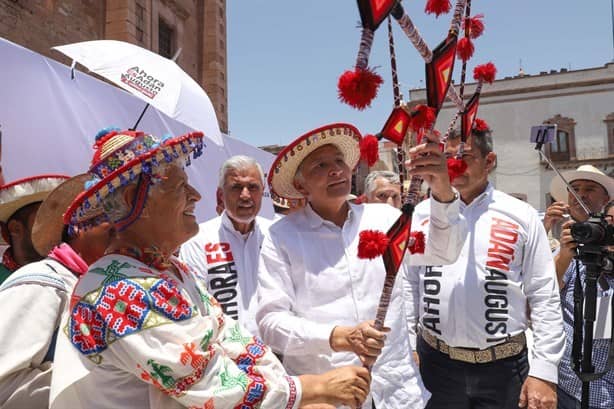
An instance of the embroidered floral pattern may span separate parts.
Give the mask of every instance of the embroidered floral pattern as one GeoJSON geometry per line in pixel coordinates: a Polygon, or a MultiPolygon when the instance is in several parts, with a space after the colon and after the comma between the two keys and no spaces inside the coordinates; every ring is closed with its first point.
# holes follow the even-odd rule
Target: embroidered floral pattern
{"type": "Polygon", "coordinates": [[[120,270],[128,268],[135,267],[126,262],[121,263],[114,259],[106,268],[97,267],[90,270],[91,273],[100,274],[107,276],[101,285],[103,286],[115,281],[122,280],[128,277],[124,274],[120,273],[120,270]]]}
{"type": "Polygon", "coordinates": [[[241,327],[239,323],[237,322],[232,328],[229,335],[227,339],[230,341],[239,343],[243,345],[243,346],[247,346],[254,338],[251,336],[247,336],[242,333],[241,327]]]}
{"type": "Polygon", "coordinates": [[[210,347],[202,356],[199,364],[191,374],[182,378],[176,379],[172,376],[173,372],[170,367],[158,363],[152,359],[148,359],[147,363],[152,369],[148,371],[139,365],[136,366],[141,370],[141,378],[146,381],[151,383],[165,394],[176,397],[184,394],[186,390],[199,381],[203,377],[205,369],[208,364],[215,354],[214,348],[210,347]]]}
{"type": "Polygon", "coordinates": [[[265,394],[267,389],[266,385],[265,380],[254,368],[249,368],[247,375],[249,379],[249,383],[245,394],[242,401],[239,405],[235,406],[235,409],[250,409],[258,407],[262,400],[265,394]]]}
{"type": "Polygon", "coordinates": [[[138,284],[129,280],[122,280],[108,285],[103,289],[100,298],[96,305],[98,311],[111,331],[116,335],[121,337],[140,330],[146,317],[150,310],[148,297],[146,291],[138,284]]]}
{"type": "Polygon", "coordinates": [[[184,351],[180,355],[180,362],[184,365],[191,365],[195,369],[203,365],[204,355],[196,350],[197,346],[193,343],[183,343],[184,351]]]}
{"type": "Polygon", "coordinates": [[[71,343],[82,353],[86,355],[97,353],[103,351],[107,346],[105,332],[106,334],[106,325],[101,315],[96,310],[94,306],[80,302],[75,305],[72,311],[69,326],[69,335],[71,343]]]}
{"type": "Polygon", "coordinates": [[[221,382],[221,386],[216,390],[216,393],[222,392],[236,387],[240,387],[244,391],[246,392],[249,381],[247,375],[243,371],[239,371],[236,375],[232,375],[226,366],[225,366],[224,370],[220,373],[219,377],[221,382]]]}
{"type": "Polygon", "coordinates": [[[238,356],[235,361],[240,369],[247,373],[251,370],[251,367],[255,365],[259,359],[265,355],[266,351],[266,347],[262,340],[257,337],[253,337],[251,341],[246,346],[246,351],[238,356]]]}
{"type": "Polygon", "coordinates": [[[187,301],[180,293],[178,288],[167,281],[163,280],[159,280],[156,284],[152,286],[149,292],[153,300],[153,308],[170,319],[176,321],[184,320],[191,317],[192,313],[192,309],[187,301]]]}

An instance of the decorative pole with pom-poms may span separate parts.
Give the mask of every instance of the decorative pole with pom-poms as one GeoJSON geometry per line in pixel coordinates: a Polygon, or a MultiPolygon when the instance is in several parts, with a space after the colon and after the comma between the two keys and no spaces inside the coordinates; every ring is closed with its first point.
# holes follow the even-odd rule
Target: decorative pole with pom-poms
{"type": "Polygon", "coordinates": [[[368,63],[370,51],[373,42],[374,32],[368,28],[363,27],[359,51],[354,69],[346,71],[341,75],[338,81],[338,96],[341,101],[359,110],[363,110],[370,106],[371,102],[377,95],[379,86],[383,83],[383,79],[372,69],[368,67],[368,63]]]}
{"type": "Polygon", "coordinates": [[[373,99],[377,96],[378,90],[383,80],[373,69],[368,66],[370,53],[373,42],[374,34],[378,27],[387,17],[398,0],[378,0],[376,3],[371,0],[357,0],[359,10],[361,18],[362,33],[360,45],[354,69],[346,71],[341,75],[338,81],[338,98],[343,102],[359,110],[369,107],[373,99]]]}

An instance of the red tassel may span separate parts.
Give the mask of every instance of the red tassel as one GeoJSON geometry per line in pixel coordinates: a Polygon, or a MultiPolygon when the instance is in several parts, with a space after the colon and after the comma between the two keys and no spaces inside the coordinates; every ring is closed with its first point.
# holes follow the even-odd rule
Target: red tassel
{"type": "Polygon", "coordinates": [[[361,159],[365,161],[369,167],[373,166],[379,159],[379,146],[377,137],[373,135],[365,135],[360,141],[359,145],[360,151],[360,155],[361,159]]]}
{"type": "Polygon", "coordinates": [[[358,251],[358,258],[363,259],[373,259],[384,254],[389,242],[387,235],[383,232],[374,230],[365,230],[360,232],[359,236],[358,251]]]}
{"type": "Polygon", "coordinates": [[[427,0],[425,7],[425,14],[435,14],[438,18],[441,14],[445,14],[449,12],[451,8],[451,4],[449,0],[427,0]]]}
{"type": "Polygon", "coordinates": [[[422,129],[430,129],[433,125],[436,119],[436,116],[434,108],[421,104],[414,107],[412,112],[412,116],[410,125],[411,129],[417,132],[422,129]]]}
{"type": "Polygon", "coordinates": [[[471,40],[467,37],[463,37],[458,41],[457,48],[457,54],[463,61],[467,61],[473,56],[474,50],[474,46],[471,40]]]}
{"type": "Polygon", "coordinates": [[[483,34],[484,28],[485,28],[482,19],[484,17],[482,13],[473,17],[466,18],[463,23],[463,28],[465,31],[468,27],[468,35],[471,39],[475,39],[479,37],[483,34]]]}
{"type": "Polygon", "coordinates": [[[448,172],[450,183],[456,178],[464,174],[467,169],[467,163],[463,159],[453,158],[448,158],[447,161],[448,172]]]}
{"type": "Polygon", "coordinates": [[[474,127],[473,129],[478,132],[483,132],[488,131],[490,130],[489,126],[485,120],[479,118],[475,118],[474,121],[474,127]]]}
{"type": "Polygon", "coordinates": [[[497,71],[496,66],[491,62],[485,64],[479,65],[474,68],[474,79],[477,81],[492,84],[495,79],[497,71]]]}
{"type": "Polygon", "coordinates": [[[419,231],[415,231],[410,233],[410,243],[413,238],[413,243],[409,247],[409,252],[412,254],[423,254],[425,250],[425,237],[423,232],[419,231]]]}
{"type": "Polygon", "coordinates": [[[362,110],[370,106],[372,100],[376,97],[379,86],[383,83],[383,79],[371,69],[362,69],[358,68],[351,71],[345,71],[340,77],[338,81],[338,98],[343,102],[357,109],[362,110]]]}

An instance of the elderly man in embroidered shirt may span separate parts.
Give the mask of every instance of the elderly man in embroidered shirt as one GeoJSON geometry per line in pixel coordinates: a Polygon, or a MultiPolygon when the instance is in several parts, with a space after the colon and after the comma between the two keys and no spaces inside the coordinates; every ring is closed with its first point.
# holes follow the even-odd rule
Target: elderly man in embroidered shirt
{"type": "Polygon", "coordinates": [[[218,187],[223,201],[224,209],[222,215],[200,225],[198,234],[181,246],[180,259],[205,276],[209,293],[217,299],[226,315],[236,320],[252,334],[259,334],[255,318],[256,301],[257,267],[260,250],[264,234],[272,222],[259,216],[264,189],[264,176],[261,166],[252,158],[245,156],[232,156],[221,165],[218,187]]]}
{"type": "MultiPolygon", "coordinates": [[[[289,199],[307,198],[308,205],[272,225],[263,243],[259,273],[259,310],[257,316],[261,335],[272,348],[284,356],[284,364],[290,373],[321,372],[346,364],[372,365],[372,395],[363,407],[391,408],[420,407],[424,404],[423,390],[411,357],[400,287],[395,285],[385,325],[390,331],[377,331],[373,325],[385,275],[384,263],[381,258],[367,260],[356,257],[359,233],[364,230],[387,231],[401,214],[398,210],[385,204],[349,204],[347,198],[351,185],[351,171],[358,163],[360,134],[356,128],[347,124],[333,124],[311,131],[292,142],[276,158],[269,173],[269,183],[273,194],[289,199]]],[[[429,143],[413,149],[411,173],[423,176],[433,189],[432,218],[413,222],[415,226],[426,230],[426,253],[409,257],[413,263],[452,262],[458,256],[460,238],[464,235],[463,224],[459,218],[459,203],[450,185],[445,160],[437,144],[429,143]]]]}
{"type": "Polygon", "coordinates": [[[190,153],[199,156],[203,148],[202,133],[196,132],[179,137],[160,140],[141,132],[113,130],[98,137],[87,189],[71,204],[64,219],[73,228],[88,228],[106,220],[112,224],[114,231],[104,256],[92,265],[76,286],[58,339],[50,399],[52,408],[196,408],[297,408],[301,405],[317,403],[358,405],[363,401],[369,390],[369,374],[364,368],[346,367],[320,375],[289,377],[279,362],[259,338],[251,336],[239,323],[226,317],[216,299],[209,294],[198,274],[172,256],[173,252],[199,229],[193,212],[200,196],[189,183],[183,167],[190,162],[190,153]],[[102,209],[104,217],[93,217],[102,209]]]}
{"type": "Polygon", "coordinates": [[[84,187],[87,175],[80,175],[63,182],[47,196],[38,209],[32,228],[32,240],[35,250],[40,254],[48,254],[45,259],[25,265],[12,274],[0,287],[0,310],[5,314],[0,323],[0,339],[0,406],[4,409],[14,408],[45,409],[49,407],[49,393],[53,366],[55,343],[62,314],[66,308],[70,294],[79,276],[87,271],[88,265],[101,257],[108,243],[109,226],[106,222],[68,237],[63,220],[63,213],[84,187]]]}

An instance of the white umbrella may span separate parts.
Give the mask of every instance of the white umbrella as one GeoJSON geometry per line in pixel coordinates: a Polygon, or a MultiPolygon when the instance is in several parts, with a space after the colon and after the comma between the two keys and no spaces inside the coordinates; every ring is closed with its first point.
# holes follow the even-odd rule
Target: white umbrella
{"type": "Polygon", "coordinates": [[[111,40],[98,40],[69,44],[52,48],[80,63],[91,71],[111,81],[154,107],[160,111],[194,129],[202,131],[215,143],[222,146],[223,142],[213,105],[203,89],[173,61],[133,44],[111,40]]]}

